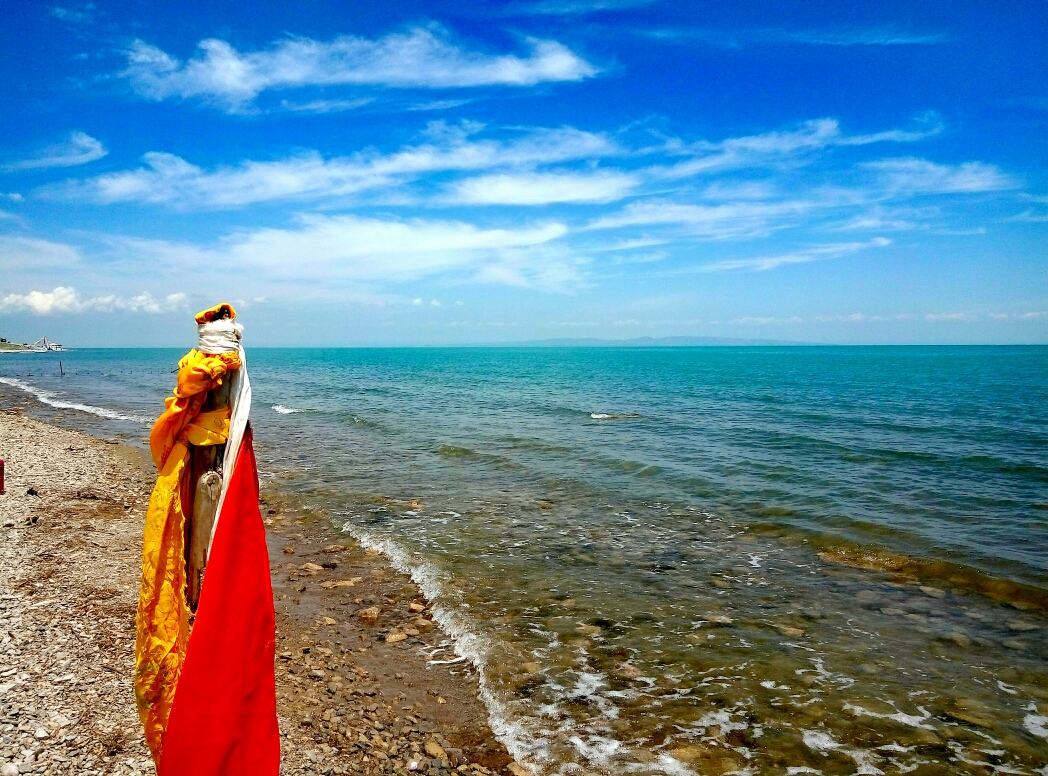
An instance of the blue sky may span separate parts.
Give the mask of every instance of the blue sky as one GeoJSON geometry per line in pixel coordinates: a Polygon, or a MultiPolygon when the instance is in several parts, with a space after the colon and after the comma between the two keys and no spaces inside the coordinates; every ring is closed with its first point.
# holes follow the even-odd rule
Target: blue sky
{"type": "Polygon", "coordinates": [[[79,4],[8,3],[0,41],[0,334],[19,340],[45,335],[72,345],[185,345],[192,337],[189,313],[220,299],[235,301],[253,345],[378,345],[506,342],[559,337],[714,336],[850,343],[1048,342],[1048,7],[1039,2],[685,2],[629,0],[513,0],[509,2],[153,3],[99,1],[79,4]]]}

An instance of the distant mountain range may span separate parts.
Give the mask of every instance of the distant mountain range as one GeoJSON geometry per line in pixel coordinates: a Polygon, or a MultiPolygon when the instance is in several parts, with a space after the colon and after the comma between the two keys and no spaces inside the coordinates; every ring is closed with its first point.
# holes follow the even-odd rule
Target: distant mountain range
{"type": "Polygon", "coordinates": [[[644,337],[624,339],[580,338],[561,338],[526,341],[514,343],[499,343],[508,346],[535,347],[671,347],[694,346],[797,346],[814,344],[810,343],[782,340],[715,337],[673,336],[671,337],[644,337]]]}

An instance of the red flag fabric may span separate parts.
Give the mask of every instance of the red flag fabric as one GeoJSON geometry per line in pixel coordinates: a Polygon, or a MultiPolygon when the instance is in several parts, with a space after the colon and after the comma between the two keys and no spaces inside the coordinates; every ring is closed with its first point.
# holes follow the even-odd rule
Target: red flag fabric
{"type": "Polygon", "coordinates": [[[163,750],[158,776],[279,776],[280,746],[275,694],[275,618],[265,531],[259,508],[258,476],[249,427],[242,443],[216,529],[196,617],[163,742],[163,750]]]}

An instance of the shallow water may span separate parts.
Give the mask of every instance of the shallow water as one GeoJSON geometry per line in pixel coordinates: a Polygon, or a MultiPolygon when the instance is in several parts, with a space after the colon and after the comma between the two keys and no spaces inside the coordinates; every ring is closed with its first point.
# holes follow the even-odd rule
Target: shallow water
{"type": "MultiPolygon", "coordinates": [[[[249,350],[255,401],[253,416],[263,475],[415,574],[468,655],[480,665],[494,726],[519,758],[546,772],[683,773],[1048,773],[1048,617],[1048,348],[912,348],[480,349],[418,350],[249,350]]],[[[60,408],[38,410],[52,418],[141,442],[172,384],[177,351],[78,351],[72,353],[0,357],[0,391],[9,399],[30,390],[60,408]]]]}

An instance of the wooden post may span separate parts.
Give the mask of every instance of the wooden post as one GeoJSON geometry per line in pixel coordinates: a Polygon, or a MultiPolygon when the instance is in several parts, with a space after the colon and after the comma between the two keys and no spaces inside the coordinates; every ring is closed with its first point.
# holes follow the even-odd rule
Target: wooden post
{"type": "MultiPolygon", "coordinates": [[[[191,610],[195,612],[198,605],[207,563],[207,552],[217,512],[222,482],[222,470],[226,445],[190,446],[190,461],[186,497],[182,504],[191,506],[186,518],[185,552],[186,568],[186,598],[191,610]]],[[[201,411],[210,411],[230,406],[230,383],[233,376],[227,375],[222,386],[208,394],[201,411]]]]}

